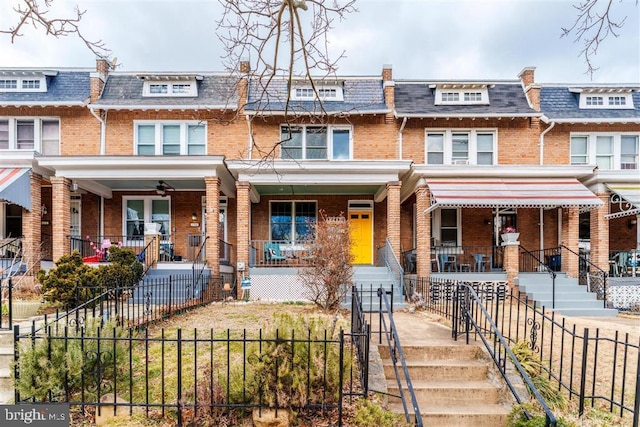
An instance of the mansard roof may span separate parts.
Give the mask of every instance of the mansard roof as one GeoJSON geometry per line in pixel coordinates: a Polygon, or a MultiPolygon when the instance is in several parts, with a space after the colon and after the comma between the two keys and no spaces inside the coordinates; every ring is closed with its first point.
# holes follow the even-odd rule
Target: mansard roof
{"type": "Polygon", "coordinates": [[[384,98],[383,83],[380,77],[337,77],[324,79],[314,79],[315,89],[328,87],[341,89],[343,95],[341,99],[335,100],[326,99],[321,102],[317,100],[297,100],[292,96],[287,106],[287,97],[292,89],[305,87],[310,88],[310,83],[305,80],[295,79],[290,82],[287,78],[273,78],[265,89],[266,79],[251,79],[249,86],[248,102],[245,111],[250,114],[273,115],[283,114],[286,108],[288,114],[298,115],[339,114],[384,114],[391,110],[386,106],[384,98]]]}
{"type": "Polygon", "coordinates": [[[48,68],[44,69],[38,68],[0,68],[0,79],[21,78],[31,78],[44,77],[46,81],[46,91],[0,91],[0,106],[82,106],[90,99],[90,77],[91,71],[87,69],[54,69],[48,68]]]}
{"type": "Polygon", "coordinates": [[[530,106],[519,80],[509,81],[405,81],[400,80],[395,82],[395,104],[396,116],[401,117],[529,117],[541,115],[530,106]],[[474,104],[438,105],[436,101],[436,87],[448,87],[446,86],[458,88],[471,87],[485,87],[488,93],[488,103],[474,104]]]}
{"type": "Polygon", "coordinates": [[[548,121],[584,121],[588,122],[607,121],[616,121],[620,122],[631,121],[636,122],[640,121],[640,84],[615,86],[591,85],[586,86],[574,85],[541,85],[540,100],[541,111],[544,115],[543,120],[548,121]],[[631,93],[633,104],[632,108],[625,109],[621,108],[580,108],[580,93],[584,91],[599,91],[603,93],[631,93]]]}
{"type": "Polygon", "coordinates": [[[228,74],[188,72],[180,73],[151,73],[113,72],[108,75],[101,97],[91,105],[95,108],[109,109],[237,109],[237,86],[238,78],[228,74]],[[172,82],[183,82],[189,80],[197,83],[197,96],[143,96],[143,89],[145,80],[150,80],[155,83],[163,81],[172,82]]]}

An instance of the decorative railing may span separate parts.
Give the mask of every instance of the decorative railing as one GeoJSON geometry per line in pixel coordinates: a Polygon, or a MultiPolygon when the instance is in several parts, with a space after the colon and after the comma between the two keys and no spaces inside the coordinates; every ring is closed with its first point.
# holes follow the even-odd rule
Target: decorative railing
{"type": "Polygon", "coordinates": [[[583,254],[577,253],[564,245],[561,245],[562,249],[565,250],[568,255],[578,257],[579,275],[579,284],[586,285],[588,290],[596,294],[598,298],[603,301],[603,307],[607,309],[607,289],[608,273],[590,261],[588,257],[583,254]]]}
{"type": "Polygon", "coordinates": [[[262,240],[252,240],[250,244],[250,267],[305,267],[311,265],[313,261],[314,251],[314,241],[294,242],[262,240]]]}
{"type": "Polygon", "coordinates": [[[431,271],[448,273],[463,272],[486,273],[500,271],[504,271],[504,248],[501,246],[479,245],[466,245],[462,246],[435,246],[431,247],[431,271]]]}
{"type": "Polygon", "coordinates": [[[384,246],[378,248],[378,266],[386,266],[393,276],[396,287],[399,288],[402,286],[404,279],[404,270],[399,261],[388,239],[386,239],[384,246]]]}
{"type": "Polygon", "coordinates": [[[199,286],[203,277],[207,264],[206,258],[203,254],[206,249],[206,243],[209,238],[207,235],[202,241],[200,245],[199,250],[192,265],[192,271],[194,288],[195,287],[199,286]]]}
{"type": "Polygon", "coordinates": [[[547,272],[552,280],[552,308],[555,309],[556,287],[556,271],[560,271],[560,248],[549,249],[534,251],[529,251],[520,245],[519,262],[521,272],[529,272],[533,271],[542,272],[547,272]],[[541,260],[542,256],[545,260],[554,262],[554,266],[549,265],[541,260]],[[558,254],[556,255],[549,255],[553,253],[558,254]],[[558,256],[557,260],[553,257],[558,256]],[[555,263],[558,263],[556,267],[555,263]]]}

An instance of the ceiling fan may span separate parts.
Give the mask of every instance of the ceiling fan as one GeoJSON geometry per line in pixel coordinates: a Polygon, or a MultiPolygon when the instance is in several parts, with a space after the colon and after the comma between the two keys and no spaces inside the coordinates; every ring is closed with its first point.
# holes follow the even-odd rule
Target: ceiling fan
{"type": "Polygon", "coordinates": [[[173,187],[169,184],[162,180],[160,180],[156,186],[156,193],[162,197],[166,196],[166,192],[169,191],[175,191],[175,188],[173,187]]]}

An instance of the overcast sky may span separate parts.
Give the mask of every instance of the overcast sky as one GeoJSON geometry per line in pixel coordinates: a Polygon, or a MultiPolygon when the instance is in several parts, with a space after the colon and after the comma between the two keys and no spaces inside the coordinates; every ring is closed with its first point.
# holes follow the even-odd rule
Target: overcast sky
{"type": "MultiPolygon", "coordinates": [[[[336,23],[331,35],[332,48],[346,51],[346,57],[339,64],[339,75],[379,75],[384,64],[391,64],[396,79],[513,79],[526,66],[536,66],[536,80],[543,83],[590,82],[584,62],[579,56],[580,46],[571,38],[561,38],[561,28],[571,26],[576,14],[572,4],[579,0],[492,0],[357,0],[358,12],[348,15],[345,21],[336,23]]],[[[123,71],[224,71],[219,57],[223,52],[215,33],[220,10],[217,0],[198,1],[186,0],[55,0],[56,6],[66,10],[77,2],[87,12],[80,26],[89,38],[103,40],[117,58],[123,71]]],[[[12,44],[8,36],[0,34],[0,67],[90,67],[94,66],[94,55],[75,38],[57,39],[29,29],[12,44]]],[[[600,69],[593,76],[593,82],[640,83],[640,8],[634,0],[613,0],[613,17],[628,16],[618,38],[611,37],[602,44],[594,62],[600,69]]],[[[15,23],[16,17],[9,6],[17,0],[1,0],[0,5],[0,29],[6,29],[15,23]]]]}

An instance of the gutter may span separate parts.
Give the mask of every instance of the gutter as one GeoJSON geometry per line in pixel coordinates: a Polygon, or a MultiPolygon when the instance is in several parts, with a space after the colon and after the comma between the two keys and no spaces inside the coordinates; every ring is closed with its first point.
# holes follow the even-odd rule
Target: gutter
{"type": "MultiPolygon", "coordinates": [[[[89,110],[92,115],[101,123],[100,140],[100,155],[104,155],[106,151],[106,121],[99,116],[95,111],[93,107],[89,106],[89,110]]],[[[105,118],[106,116],[106,110],[105,112],[105,118]]]]}
{"type": "Polygon", "coordinates": [[[252,123],[252,118],[251,120],[249,113],[245,115],[248,129],[248,144],[247,159],[252,159],[253,147],[252,123]]]}
{"type": "Polygon", "coordinates": [[[539,142],[539,149],[540,151],[539,155],[540,157],[539,164],[542,165],[544,164],[544,157],[543,159],[544,151],[544,137],[546,133],[547,133],[555,127],[556,122],[552,120],[549,127],[543,131],[540,135],[539,142]]]}
{"type": "Polygon", "coordinates": [[[398,138],[399,156],[399,160],[402,160],[403,154],[403,131],[405,127],[408,120],[408,117],[404,117],[401,126],[399,130],[398,138]]]}

